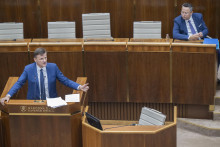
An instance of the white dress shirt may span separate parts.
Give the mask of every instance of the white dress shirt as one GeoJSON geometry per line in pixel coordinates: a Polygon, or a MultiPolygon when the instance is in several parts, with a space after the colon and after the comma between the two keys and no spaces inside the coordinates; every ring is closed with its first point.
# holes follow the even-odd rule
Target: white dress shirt
{"type": "MultiPolygon", "coordinates": [[[[185,20],[186,25],[189,37],[188,36],[188,40],[192,34],[193,35],[190,28],[188,20],[185,20]]],[[[193,27],[196,32],[197,34],[198,32],[193,19],[191,15],[190,19],[189,19],[193,27]]],[[[200,39],[200,38],[199,37],[199,39],[200,39]]]]}
{"type": "MultiPolygon", "coordinates": [[[[45,89],[46,97],[49,98],[49,94],[48,83],[48,79],[46,67],[41,68],[44,70],[43,71],[44,79],[45,89]]],[[[39,85],[39,89],[41,89],[40,84],[40,71],[41,69],[37,64],[37,72],[39,85]]],[[[40,90],[40,94],[41,96],[41,92],[40,90]]]]}

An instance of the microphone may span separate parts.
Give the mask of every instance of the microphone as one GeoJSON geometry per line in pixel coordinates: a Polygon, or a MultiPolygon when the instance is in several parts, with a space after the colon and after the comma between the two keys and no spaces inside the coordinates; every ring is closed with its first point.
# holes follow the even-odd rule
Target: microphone
{"type": "Polygon", "coordinates": [[[135,124],[126,125],[118,126],[107,128],[103,129],[105,130],[110,129],[123,127],[130,126],[137,126],[137,124],[133,123],[135,124]]]}
{"type": "MultiPolygon", "coordinates": [[[[43,91],[42,91],[46,99],[46,94],[45,81],[46,76],[45,76],[43,72],[43,81],[44,79],[43,83],[44,81],[44,86],[43,91]]],[[[42,102],[44,102],[41,96],[43,95],[41,93],[40,100],[42,102]]]]}
{"type": "Polygon", "coordinates": [[[211,39],[213,38],[207,35],[206,37],[210,39],[211,39]]]}

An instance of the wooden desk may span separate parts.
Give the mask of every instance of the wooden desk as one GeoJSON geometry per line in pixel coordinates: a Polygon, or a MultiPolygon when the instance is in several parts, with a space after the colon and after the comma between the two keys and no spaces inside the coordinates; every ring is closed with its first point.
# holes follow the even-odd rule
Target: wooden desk
{"type": "Polygon", "coordinates": [[[68,39],[55,39],[41,38],[35,38],[31,41],[34,42],[83,42],[83,39],[82,38],[68,39]]]}
{"type": "MultiPolygon", "coordinates": [[[[33,100],[11,100],[4,106],[0,105],[0,138],[0,145],[7,147],[22,146],[22,147],[39,146],[45,147],[52,146],[63,146],[70,147],[75,146],[79,147],[82,146],[81,141],[81,119],[82,115],[81,112],[81,108],[82,92],[80,92],[80,102],[72,103],[68,103],[68,105],[57,108],[56,109],[48,107],[46,101],[40,103],[33,100]]],[[[19,77],[10,77],[5,87],[4,91],[2,95],[7,92],[16,81],[19,77]]],[[[83,85],[87,82],[85,77],[81,77],[77,78],[77,82],[83,85]]],[[[74,89],[73,93],[78,93],[74,89]]]]}
{"type": "Polygon", "coordinates": [[[214,100],[216,85],[216,72],[217,74],[216,65],[216,50],[215,45],[184,43],[173,43],[172,46],[172,87],[173,103],[182,104],[186,104],[187,110],[185,113],[186,117],[201,118],[213,118],[209,110],[209,105],[214,105],[214,100]]]}
{"type": "Polygon", "coordinates": [[[104,131],[99,130],[95,128],[90,125],[85,121],[82,122],[83,145],[83,147],[138,147],[176,147],[176,112],[176,108],[174,109],[175,115],[174,113],[175,119],[171,122],[166,122],[166,124],[162,126],[126,126],[124,125],[129,125],[134,123],[134,121],[125,121],[111,120],[101,121],[104,131]]]}
{"type": "Polygon", "coordinates": [[[34,146],[32,145],[45,147],[52,146],[63,146],[63,145],[71,147],[74,146],[81,146],[81,121],[80,104],[69,104],[69,105],[54,109],[46,106],[46,101],[43,103],[35,103],[34,100],[10,100],[6,107],[7,111],[2,112],[2,119],[4,123],[4,134],[5,146],[10,147],[18,146],[27,147],[34,146]]]}
{"type": "Polygon", "coordinates": [[[192,41],[188,40],[183,40],[173,39],[173,42],[176,43],[191,43],[202,44],[204,40],[196,40],[192,41]]]}
{"type": "Polygon", "coordinates": [[[107,42],[128,42],[129,40],[129,38],[114,38],[110,39],[100,38],[93,38],[89,39],[84,39],[84,42],[104,42],[102,43],[107,42]]]}
{"type": "Polygon", "coordinates": [[[31,39],[15,39],[11,40],[0,40],[0,43],[27,43],[31,42],[31,39]]]}
{"type": "Polygon", "coordinates": [[[152,42],[150,43],[157,42],[166,42],[166,39],[165,38],[157,39],[142,39],[130,38],[130,42],[152,42]]]}

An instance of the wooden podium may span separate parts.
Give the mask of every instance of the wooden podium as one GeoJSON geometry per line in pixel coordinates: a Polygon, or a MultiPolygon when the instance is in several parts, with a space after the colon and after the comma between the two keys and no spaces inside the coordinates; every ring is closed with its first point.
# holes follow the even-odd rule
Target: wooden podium
{"type": "Polygon", "coordinates": [[[165,125],[159,126],[128,126],[130,125],[138,122],[133,121],[111,120],[101,120],[102,128],[103,126],[103,131],[100,130],[88,124],[84,117],[82,124],[83,143],[83,147],[176,147],[176,124],[177,112],[177,108],[176,106],[172,109],[174,109],[174,116],[173,121],[165,122],[165,125]]]}
{"type": "MultiPolygon", "coordinates": [[[[34,100],[11,100],[4,106],[0,105],[1,113],[2,135],[3,137],[1,145],[7,147],[18,147],[16,146],[25,147],[35,146],[44,147],[49,147],[47,146],[56,147],[73,147],[82,147],[81,130],[82,129],[81,120],[82,116],[81,111],[81,102],[72,103],[68,103],[68,105],[56,108],[48,107],[46,101],[42,102],[37,102],[34,100]]],[[[81,85],[86,81],[79,78],[77,80],[81,85]]],[[[9,81],[14,81],[9,79],[9,80],[8,83],[12,84],[9,81]]],[[[6,87],[11,87],[6,85],[6,87]]]]}

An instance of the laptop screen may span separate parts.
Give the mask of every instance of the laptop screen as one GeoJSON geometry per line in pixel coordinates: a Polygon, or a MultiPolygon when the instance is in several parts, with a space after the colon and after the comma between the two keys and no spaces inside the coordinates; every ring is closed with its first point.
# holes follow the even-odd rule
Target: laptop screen
{"type": "Polygon", "coordinates": [[[86,112],[85,115],[86,113],[86,117],[89,124],[94,127],[98,129],[103,130],[103,129],[101,125],[100,120],[95,117],[92,115],[86,112]]]}

